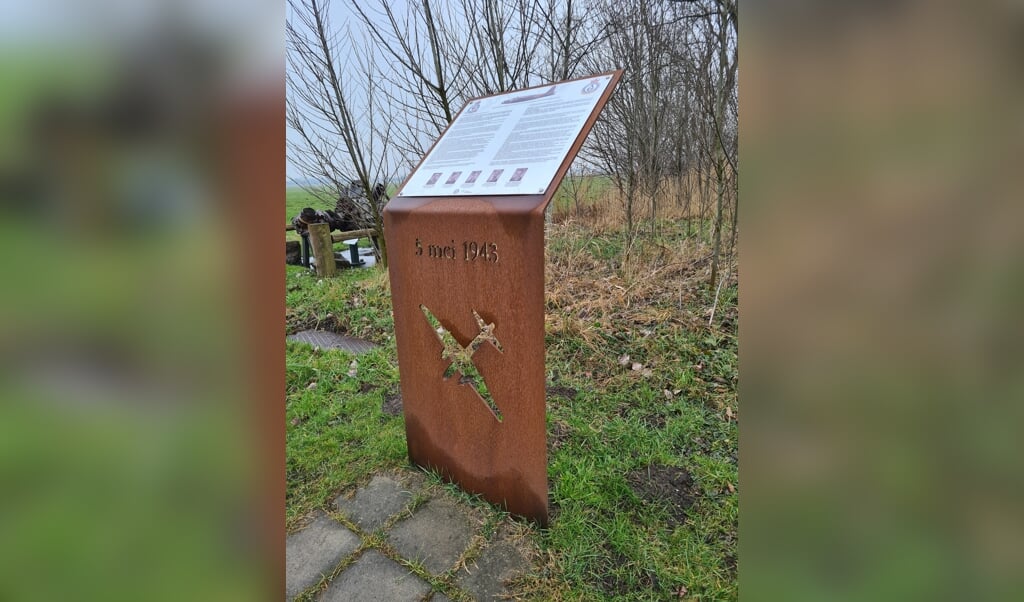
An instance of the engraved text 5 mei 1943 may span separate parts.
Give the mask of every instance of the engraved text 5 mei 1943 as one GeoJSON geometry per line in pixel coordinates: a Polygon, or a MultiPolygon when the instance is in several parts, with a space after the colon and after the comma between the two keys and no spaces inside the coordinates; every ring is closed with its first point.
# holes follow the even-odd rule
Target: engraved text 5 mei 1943
{"type": "Polygon", "coordinates": [[[415,241],[415,255],[438,259],[445,259],[454,260],[459,257],[465,261],[479,261],[495,263],[499,261],[498,247],[496,243],[490,242],[462,241],[461,250],[452,239],[448,245],[424,244],[418,237],[415,241]]]}

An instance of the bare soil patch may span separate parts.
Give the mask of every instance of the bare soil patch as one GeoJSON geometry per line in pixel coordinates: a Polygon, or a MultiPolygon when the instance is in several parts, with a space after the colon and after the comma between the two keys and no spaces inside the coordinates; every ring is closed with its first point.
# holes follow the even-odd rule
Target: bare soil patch
{"type": "Polygon", "coordinates": [[[665,427],[667,423],[667,418],[665,414],[657,413],[651,413],[640,418],[640,422],[644,424],[648,428],[654,430],[659,430],[665,427]]]}
{"type": "Polygon", "coordinates": [[[286,334],[291,335],[304,330],[322,330],[344,335],[348,333],[348,328],[337,319],[333,314],[329,313],[324,316],[310,315],[305,315],[290,309],[286,309],[286,334]]]}
{"type": "Polygon", "coordinates": [[[549,385],[546,389],[547,395],[561,397],[570,401],[575,399],[578,393],[576,389],[570,387],[559,385],[549,385]]]}
{"type": "Polygon", "coordinates": [[[691,475],[685,470],[681,468],[659,464],[651,464],[646,467],[632,471],[627,476],[627,481],[635,494],[647,503],[667,505],[673,518],[678,522],[682,522],[685,517],[685,512],[692,504],[696,496],[695,485],[691,475]]]}
{"type": "Polygon", "coordinates": [[[399,392],[393,392],[384,396],[381,409],[384,414],[391,416],[397,416],[401,414],[403,406],[402,397],[399,392]]]}
{"type": "Polygon", "coordinates": [[[565,442],[571,434],[572,428],[567,424],[560,421],[555,421],[552,424],[548,434],[548,448],[549,452],[558,450],[565,442]]]}

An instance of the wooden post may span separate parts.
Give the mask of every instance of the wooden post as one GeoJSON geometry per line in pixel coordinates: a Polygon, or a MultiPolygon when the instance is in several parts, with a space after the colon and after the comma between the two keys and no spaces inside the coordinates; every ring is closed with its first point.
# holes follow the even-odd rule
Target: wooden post
{"type": "Polygon", "coordinates": [[[316,272],[318,276],[325,277],[330,277],[335,275],[336,271],[336,265],[333,250],[333,242],[331,237],[329,224],[323,223],[315,223],[308,226],[309,236],[316,265],[316,272]]]}

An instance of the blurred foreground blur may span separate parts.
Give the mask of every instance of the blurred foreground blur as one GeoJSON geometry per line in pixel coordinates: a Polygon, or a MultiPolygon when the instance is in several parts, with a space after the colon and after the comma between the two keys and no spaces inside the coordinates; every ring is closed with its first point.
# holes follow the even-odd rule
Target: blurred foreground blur
{"type": "Polygon", "coordinates": [[[1024,305],[1024,109],[1021,64],[1024,16],[1020,3],[897,2],[837,4],[777,3],[749,6],[741,27],[741,212],[744,285],[741,305],[740,370],[742,377],[740,587],[743,600],[1024,600],[1024,330],[1020,313],[1024,305]]]}
{"type": "Polygon", "coordinates": [[[247,285],[236,224],[254,225],[238,208],[267,211],[266,201],[280,201],[284,189],[282,120],[283,6],[279,3],[116,2],[30,3],[6,8],[0,44],[0,260],[5,275],[0,320],[0,600],[142,599],[151,600],[252,600],[269,591],[278,592],[278,567],[257,554],[279,543],[262,541],[260,518],[270,503],[280,512],[281,501],[267,499],[266,483],[282,477],[258,472],[277,468],[252,455],[255,444],[268,444],[281,456],[279,442],[258,440],[260,406],[242,369],[250,364],[248,332],[254,312],[243,287],[247,285]],[[248,170],[275,183],[260,196],[239,197],[248,170]],[[254,152],[269,132],[272,151],[254,152]],[[251,158],[270,155],[271,165],[252,165],[251,158]]]}

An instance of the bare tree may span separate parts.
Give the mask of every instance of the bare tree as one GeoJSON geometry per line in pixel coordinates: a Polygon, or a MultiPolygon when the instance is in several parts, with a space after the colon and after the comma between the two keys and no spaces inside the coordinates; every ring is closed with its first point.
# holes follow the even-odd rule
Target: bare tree
{"type": "Polygon", "coordinates": [[[541,42],[542,29],[538,25],[540,6],[536,0],[462,0],[460,4],[462,16],[468,25],[466,32],[469,44],[462,59],[474,67],[466,72],[470,86],[468,93],[472,96],[498,93],[541,83],[533,79],[535,62],[541,42]]]}
{"type": "MultiPolygon", "coordinates": [[[[381,90],[373,50],[364,46],[362,55],[353,40],[332,29],[329,14],[329,0],[289,0],[290,16],[286,24],[286,35],[288,66],[286,77],[288,91],[286,117],[288,125],[298,135],[298,140],[289,142],[290,159],[308,176],[312,176],[324,185],[307,187],[311,193],[320,197],[349,198],[351,215],[359,224],[383,232],[382,213],[384,200],[375,185],[390,180],[393,170],[389,165],[389,142],[391,138],[391,122],[375,103],[381,90]],[[353,184],[363,193],[353,199],[353,184]]],[[[383,237],[375,237],[374,242],[382,263],[386,266],[387,256],[383,237]]]]}
{"type": "MultiPolygon", "coordinates": [[[[610,177],[621,195],[630,243],[645,227],[657,228],[668,201],[685,208],[688,236],[696,222],[696,235],[712,244],[711,286],[717,285],[722,255],[733,252],[737,235],[737,33],[737,0],[460,0],[454,3],[412,0],[399,6],[387,0],[346,0],[345,7],[362,33],[359,43],[329,27],[325,0],[288,0],[295,16],[289,22],[289,125],[296,133],[294,162],[307,174],[315,174],[338,189],[355,179],[372,199],[372,184],[414,166],[469,98],[619,68],[625,74],[580,154],[578,163],[610,177]]],[[[581,188],[570,176],[571,195],[578,201],[581,188]]]]}
{"type": "Polygon", "coordinates": [[[737,179],[737,125],[738,103],[737,87],[738,51],[737,43],[738,25],[737,6],[735,0],[689,0],[676,3],[684,6],[680,17],[693,21],[693,30],[699,34],[700,43],[688,46],[692,65],[690,82],[697,94],[698,104],[704,117],[702,127],[698,128],[704,153],[714,173],[716,205],[713,224],[712,260],[709,287],[715,289],[719,275],[722,246],[722,229],[727,210],[726,201],[731,200],[733,207],[733,232],[730,247],[734,246],[738,210],[736,189],[737,179]]]}
{"type": "Polygon", "coordinates": [[[538,74],[543,81],[554,81],[570,79],[582,75],[581,69],[584,58],[604,40],[605,31],[598,19],[592,16],[597,14],[595,3],[584,0],[538,0],[535,26],[539,31],[541,42],[540,57],[537,62],[539,70],[538,74]]]}
{"type": "Polygon", "coordinates": [[[636,232],[637,201],[646,200],[649,214],[653,224],[657,214],[657,206],[664,179],[664,156],[670,153],[666,126],[669,122],[669,101],[673,76],[668,45],[673,34],[665,18],[666,3],[655,0],[636,0],[628,3],[608,2],[602,6],[604,42],[597,51],[590,53],[585,64],[593,70],[604,70],[612,67],[624,69],[624,75],[601,120],[595,128],[592,151],[602,166],[612,177],[623,198],[627,231],[632,237],[636,232]]]}
{"type": "Polygon", "coordinates": [[[405,160],[406,167],[412,167],[440,134],[451,122],[466,98],[468,73],[476,66],[465,60],[468,43],[464,22],[446,2],[439,5],[428,0],[406,3],[404,12],[398,12],[388,0],[366,1],[349,0],[349,6],[391,67],[388,76],[393,85],[386,95],[386,100],[400,119],[401,126],[393,131],[397,148],[405,160]]]}

